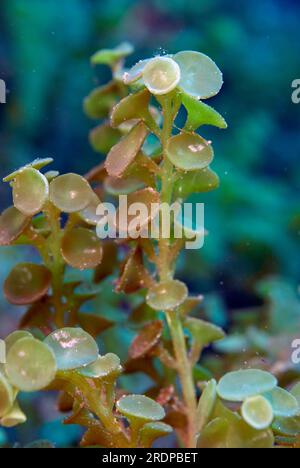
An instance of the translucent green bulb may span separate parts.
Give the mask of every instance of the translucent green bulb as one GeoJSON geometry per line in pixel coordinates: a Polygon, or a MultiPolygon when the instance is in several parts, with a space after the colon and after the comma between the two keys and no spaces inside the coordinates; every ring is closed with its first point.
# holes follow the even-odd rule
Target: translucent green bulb
{"type": "Polygon", "coordinates": [[[55,206],[61,211],[67,213],[71,213],[83,210],[90,204],[93,198],[93,192],[87,181],[82,177],[76,174],[66,174],[58,177],[53,180],[50,185],[50,199],[55,206]]]}
{"type": "Polygon", "coordinates": [[[155,57],[147,63],[143,71],[143,76],[144,82],[146,86],[152,94],[157,95],[164,95],[169,93],[176,88],[180,80],[181,76],[180,68],[176,62],[172,58],[168,57],[155,57]]]}
{"type": "Polygon", "coordinates": [[[52,333],[45,339],[44,343],[50,347],[54,354],[57,362],[58,369],[63,371],[70,370],[86,366],[97,360],[99,352],[97,344],[93,338],[90,335],[80,328],[63,328],[52,333]]]}
{"type": "Polygon", "coordinates": [[[28,216],[32,216],[40,212],[48,198],[49,194],[49,183],[45,176],[37,170],[33,168],[26,168],[19,173],[18,173],[12,185],[13,189],[13,200],[15,208],[25,215],[28,216]]]}
{"type": "Polygon", "coordinates": [[[45,344],[33,338],[28,337],[18,340],[10,349],[7,356],[7,360],[5,367],[9,380],[17,389],[27,392],[32,392],[40,390],[46,387],[54,380],[57,369],[55,357],[51,349],[45,344]]]}

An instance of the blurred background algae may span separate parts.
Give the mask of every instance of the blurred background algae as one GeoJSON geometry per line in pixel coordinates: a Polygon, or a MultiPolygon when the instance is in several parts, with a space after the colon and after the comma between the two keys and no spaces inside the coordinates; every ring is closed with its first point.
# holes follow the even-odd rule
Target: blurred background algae
{"type": "MultiPolygon", "coordinates": [[[[105,67],[90,68],[89,58],[97,49],[112,47],[125,40],[134,44],[135,52],[128,62],[133,65],[139,58],[191,49],[207,53],[224,72],[225,85],[215,105],[230,125],[226,132],[209,128],[203,132],[214,144],[216,155],[214,167],[221,179],[221,187],[215,193],[193,197],[200,202],[205,202],[206,228],[209,232],[204,248],[198,252],[186,252],[180,259],[179,275],[189,286],[191,293],[205,294],[205,301],[201,313],[226,329],[228,337],[214,348],[206,351],[198,371],[218,376],[234,367],[254,365],[270,370],[287,381],[300,372],[300,367],[291,362],[291,342],[300,336],[300,304],[299,300],[300,180],[300,105],[292,104],[292,80],[300,78],[299,31],[300,3],[292,0],[262,0],[254,3],[229,0],[144,0],[2,0],[0,10],[0,78],[5,80],[8,89],[7,104],[0,106],[0,178],[36,158],[54,157],[57,170],[83,174],[100,161],[89,145],[88,132],[95,125],[84,114],[82,106],[83,99],[97,83],[105,83],[110,75],[105,67]]],[[[58,446],[76,446],[81,430],[74,426],[65,427],[60,424],[61,415],[53,413],[55,395],[49,394],[42,397],[36,394],[23,397],[23,407],[31,416],[28,423],[12,431],[0,432],[0,445],[17,442],[23,445],[38,439],[50,439],[58,446]]],[[[99,345],[124,357],[133,332],[116,326],[99,345]]],[[[1,249],[0,285],[16,261],[32,260],[32,252],[16,247],[1,249]]],[[[17,327],[21,311],[9,305],[0,294],[0,339],[17,327]]],[[[105,299],[106,314],[120,315],[119,302],[107,287],[91,307],[100,309],[105,299]]],[[[9,187],[0,183],[0,211],[11,203],[9,187]]],[[[144,375],[138,375],[131,387],[143,391],[150,385],[144,375]]],[[[125,376],[122,384],[130,386],[125,376]]]]}

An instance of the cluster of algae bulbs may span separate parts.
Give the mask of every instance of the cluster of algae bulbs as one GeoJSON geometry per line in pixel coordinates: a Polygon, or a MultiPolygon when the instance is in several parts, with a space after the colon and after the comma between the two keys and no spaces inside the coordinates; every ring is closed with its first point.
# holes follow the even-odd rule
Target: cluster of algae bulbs
{"type": "MultiPolygon", "coordinates": [[[[101,202],[86,179],[76,174],[71,173],[62,175],[52,170],[44,174],[40,171],[54,160],[50,159],[38,159],[7,176],[4,181],[11,183],[14,205],[6,210],[2,214],[0,218],[0,245],[10,245],[15,242],[29,243],[28,234],[33,236],[34,243],[36,232],[31,230],[32,226],[39,231],[38,223],[40,219],[44,223],[45,237],[42,228],[40,231],[47,243],[46,237],[50,234],[54,235],[52,223],[54,217],[60,218],[60,214],[66,214],[75,221],[74,227],[65,231],[61,240],[60,254],[66,264],[73,268],[82,270],[94,268],[101,263],[103,254],[101,241],[96,235],[94,229],[101,217],[97,216],[97,208],[101,202]]],[[[22,305],[35,302],[45,295],[51,284],[51,274],[44,265],[20,264],[12,271],[7,280],[4,287],[4,292],[7,299],[14,304],[22,305]]],[[[54,246],[49,244],[50,251],[54,246]]]]}
{"type": "MultiPolygon", "coordinates": [[[[150,129],[160,137],[160,119],[156,112],[148,110],[152,94],[160,104],[166,95],[180,97],[179,104],[184,106],[187,112],[187,120],[181,132],[173,136],[172,132],[164,146],[165,157],[177,173],[173,188],[174,196],[182,200],[192,193],[200,193],[212,190],[219,185],[218,176],[209,168],[215,156],[211,144],[195,132],[203,123],[226,129],[227,124],[220,114],[202,102],[218,93],[223,85],[222,73],[210,58],[198,52],[186,51],[171,55],[160,56],[138,62],[132,69],[125,71],[122,81],[136,91],[123,99],[111,111],[111,124],[114,129],[122,127],[125,136],[110,149],[105,165],[108,176],[104,185],[110,194],[128,193],[130,202],[142,201],[147,205],[160,201],[160,193],[151,186],[144,188],[146,182],[161,173],[159,166],[142,152],[150,129]],[[128,175],[134,165],[136,175],[138,165],[150,171],[152,177],[137,181],[128,175]]],[[[280,427],[290,428],[289,421],[297,423],[300,413],[300,388],[299,383],[288,392],[278,386],[277,378],[262,370],[242,370],[226,374],[218,383],[214,379],[204,385],[197,409],[197,443],[200,448],[211,445],[274,445],[273,429],[278,431],[280,427]],[[236,412],[230,411],[222,402],[238,407],[236,412]]],[[[9,428],[27,420],[17,402],[18,392],[32,392],[49,388],[57,378],[71,379],[75,376],[90,382],[99,380],[107,384],[115,381],[122,371],[120,358],[111,352],[101,357],[96,341],[81,328],[62,328],[52,332],[42,342],[26,331],[15,332],[6,338],[6,363],[0,367],[0,424],[9,428]]],[[[35,160],[4,179],[12,185],[14,206],[6,210],[0,218],[0,245],[11,245],[29,228],[33,217],[42,212],[47,213],[54,208],[57,216],[65,213],[93,227],[98,224],[97,207],[101,202],[86,179],[76,174],[61,175],[52,171],[42,174],[41,170],[53,160],[35,160]]],[[[126,395],[112,403],[117,413],[128,420],[133,443],[138,441],[143,446],[150,446],[157,437],[170,434],[173,428],[163,422],[166,415],[164,408],[157,402],[143,395],[126,395]]],[[[41,300],[51,287],[52,279],[50,270],[42,265],[20,264],[11,272],[4,285],[5,296],[12,304],[27,305],[41,300]]],[[[66,264],[77,269],[92,269],[101,263],[103,252],[101,243],[93,230],[81,226],[74,226],[63,233],[59,253],[66,264]]],[[[151,285],[146,296],[146,303],[155,311],[173,313],[189,300],[186,284],[174,279],[167,279],[151,285]]],[[[200,349],[225,336],[220,328],[197,319],[184,317],[184,326],[200,349]]],[[[127,44],[110,51],[101,51],[92,58],[92,63],[110,64],[112,60],[118,62],[133,51],[127,44]]],[[[157,336],[161,331],[154,322],[152,341],[156,344],[157,336]]],[[[109,98],[103,109],[113,107],[114,100],[109,98]]],[[[143,219],[143,227],[152,219],[143,219]]],[[[141,353],[136,341],[135,352],[141,353]]],[[[90,108],[92,102],[86,101],[86,107],[90,108]]]]}
{"type": "Polygon", "coordinates": [[[220,381],[217,388],[218,394],[223,400],[238,403],[242,403],[241,410],[241,414],[244,420],[254,429],[261,430],[269,428],[277,418],[291,418],[300,415],[300,409],[299,400],[297,396],[299,389],[299,385],[297,385],[289,392],[279,387],[277,380],[272,374],[261,370],[250,369],[227,373],[220,381]]]}
{"type": "MultiPolygon", "coordinates": [[[[111,353],[101,356],[96,342],[90,335],[80,328],[64,328],[53,332],[43,341],[36,340],[28,331],[18,331],[6,337],[6,364],[0,368],[0,424],[5,427],[13,427],[26,421],[26,416],[18,405],[17,398],[19,392],[32,392],[49,388],[55,380],[63,378],[72,382],[74,375],[86,379],[90,386],[92,380],[102,382],[106,385],[112,386],[122,371],[120,360],[115,354],[111,353]]],[[[155,439],[172,433],[172,428],[161,421],[165,416],[164,408],[155,401],[142,395],[131,395],[123,397],[116,402],[116,410],[129,421],[131,432],[131,437],[138,437],[142,446],[150,446],[155,439]]]]}
{"type": "Polygon", "coordinates": [[[199,52],[189,51],[183,51],[174,55],[160,56],[138,62],[133,68],[124,74],[124,80],[125,84],[131,85],[137,82],[142,82],[151,93],[156,96],[168,94],[178,87],[183,92],[193,97],[198,100],[211,98],[219,92],[223,84],[223,80],[222,73],[213,61],[207,56],[199,52]]]}

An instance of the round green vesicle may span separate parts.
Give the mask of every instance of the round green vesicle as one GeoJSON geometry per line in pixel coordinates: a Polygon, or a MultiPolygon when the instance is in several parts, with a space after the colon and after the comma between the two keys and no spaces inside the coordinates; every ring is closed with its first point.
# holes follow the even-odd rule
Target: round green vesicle
{"type": "Polygon", "coordinates": [[[15,343],[21,339],[26,338],[33,338],[33,335],[29,332],[25,330],[17,330],[6,337],[5,341],[6,347],[6,353],[8,353],[11,348],[15,343]]]}
{"type": "Polygon", "coordinates": [[[155,57],[148,62],[143,70],[143,76],[144,82],[146,86],[151,93],[155,95],[164,95],[169,93],[175,89],[179,82],[181,77],[180,69],[178,65],[172,58],[168,57],[155,57]]]}
{"type": "Polygon", "coordinates": [[[54,353],[56,360],[58,369],[63,371],[72,370],[89,365],[97,360],[99,352],[97,344],[93,338],[90,335],[80,328],[63,328],[52,333],[45,339],[44,343],[48,345],[54,353]]]}
{"type": "Polygon", "coordinates": [[[67,213],[71,213],[83,210],[90,204],[93,196],[93,192],[88,182],[82,177],[76,174],[69,173],[58,177],[53,180],[50,185],[50,201],[61,211],[67,213]]]}
{"type": "Polygon", "coordinates": [[[28,216],[32,216],[40,212],[48,198],[49,194],[49,184],[47,178],[36,169],[27,167],[19,173],[18,173],[12,184],[13,190],[13,201],[15,208],[25,215],[28,216]]]}
{"type": "Polygon", "coordinates": [[[7,380],[5,376],[0,371],[0,417],[1,417],[9,411],[13,404],[14,396],[13,388],[7,380]]]}
{"type": "Polygon", "coordinates": [[[257,397],[252,397],[245,400],[242,406],[242,415],[245,422],[255,429],[260,430],[267,429],[271,425],[274,418],[272,407],[266,398],[262,396],[255,396],[257,397]]]}
{"type": "Polygon", "coordinates": [[[297,399],[293,395],[287,391],[279,387],[275,387],[274,389],[268,392],[263,395],[269,402],[273,409],[273,412],[276,417],[292,417],[300,414],[300,410],[297,399]]]}
{"type": "Polygon", "coordinates": [[[188,296],[188,290],[185,284],[177,280],[171,280],[169,281],[163,282],[156,285],[149,290],[146,301],[148,305],[155,310],[160,311],[170,311],[175,309],[185,302],[188,296]]]}
{"type": "Polygon", "coordinates": [[[65,261],[70,266],[82,270],[95,268],[97,266],[101,263],[103,255],[102,243],[95,233],[89,229],[78,227],[66,232],[66,233],[62,240],[61,249],[62,255],[65,261]]]}
{"type": "Polygon", "coordinates": [[[47,386],[54,380],[57,368],[54,355],[50,348],[45,344],[33,338],[28,337],[18,340],[10,349],[7,355],[7,360],[5,367],[9,380],[17,389],[27,392],[32,392],[43,389],[47,386]]]}
{"type": "Polygon", "coordinates": [[[91,364],[78,370],[78,372],[86,377],[94,379],[113,377],[118,375],[121,371],[120,358],[116,355],[112,353],[109,353],[104,356],[99,356],[97,360],[91,364]]]}
{"type": "Polygon", "coordinates": [[[4,283],[4,295],[10,303],[17,305],[27,305],[36,302],[45,296],[50,287],[52,277],[50,271],[42,265],[30,264],[31,263],[18,264],[11,272],[4,283]]]}
{"type": "Polygon", "coordinates": [[[123,74],[123,78],[124,84],[129,85],[134,83],[142,77],[144,68],[151,59],[147,59],[145,60],[141,60],[130,69],[123,74]]]}
{"type": "Polygon", "coordinates": [[[214,154],[212,146],[204,139],[198,135],[193,133],[182,133],[169,139],[166,148],[166,154],[169,160],[173,163],[176,168],[185,172],[201,170],[207,168],[214,158],[214,154]]]}
{"type": "Polygon", "coordinates": [[[145,396],[141,395],[129,395],[121,398],[117,403],[117,409],[119,412],[130,420],[132,419],[146,421],[158,421],[162,420],[165,416],[165,412],[161,405],[149,398],[145,396]]]}
{"type": "Polygon", "coordinates": [[[0,217],[0,246],[7,246],[11,244],[18,239],[28,226],[30,222],[30,218],[22,213],[14,207],[10,207],[3,212],[0,217]]]}
{"type": "Polygon", "coordinates": [[[207,56],[201,53],[192,51],[184,51],[176,54],[173,58],[179,65],[181,73],[181,80],[180,78],[179,86],[185,93],[198,99],[206,99],[218,94],[223,84],[223,75],[215,63],[207,56]]]}
{"type": "Polygon", "coordinates": [[[4,427],[8,428],[12,428],[21,424],[25,423],[27,419],[26,415],[24,414],[19,405],[18,402],[15,402],[11,409],[1,418],[0,424],[4,427]]]}
{"type": "Polygon", "coordinates": [[[251,397],[271,391],[277,386],[277,379],[271,374],[261,370],[249,369],[251,370],[242,370],[226,374],[220,381],[217,388],[218,394],[222,399],[234,402],[241,402],[251,397]]]}

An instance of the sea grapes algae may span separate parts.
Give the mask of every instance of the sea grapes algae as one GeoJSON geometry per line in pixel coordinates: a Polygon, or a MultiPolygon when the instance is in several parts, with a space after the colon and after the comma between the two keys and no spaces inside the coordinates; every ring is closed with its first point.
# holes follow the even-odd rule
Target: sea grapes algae
{"type": "MultiPolygon", "coordinates": [[[[212,363],[212,372],[199,364],[203,351],[208,348],[214,353],[246,348],[250,339],[258,349],[269,344],[267,335],[257,330],[227,338],[214,308],[209,311],[204,296],[192,295],[183,279],[177,277],[178,259],[188,240],[196,239],[201,247],[208,232],[201,223],[188,222],[187,215],[170,217],[167,237],[159,226],[151,230],[160,214],[161,205],[170,206],[177,202],[180,207],[193,195],[201,196],[218,189],[222,178],[216,172],[218,154],[209,138],[210,127],[202,134],[204,124],[222,130],[228,128],[224,117],[204,101],[220,93],[223,83],[223,74],[211,58],[199,51],[188,51],[144,57],[131,67],[127,67],[126,60],[134,52],[131,44],[123,43],[116,47],[95,52],[91,60],[93,66],[108,66],[111,73],[110,82],[94,89],[84,101],[85,114],[98,122],[89,135],[93,150],[107,157],[84,176],[75,173],[59,174],[50,158],[35,160],[8,175],[4,180],[11,187],[13,204],[0,215],[0,246],[29,246],[39,255],[33,255],[31,263],[25,261],[14,266],[4,282],[4,297],[12,304],[22,306],[24,312],[19,328],[5,338],[5,363],[0,365],[0,425],[5,428],[17,427],[28,419],[19,394],[40,391],[59,391],[58,409],[69,414],[63,424],[76,424],[84,429],[80,447],[127,448],[149,448],[163,437],[176,437],[180,448],[271,448],[279,446],[298,447],[300,432],[300,383],[283,388],[284,378],[273,375],[266,362],[257,370],[258,360],[239,370],[233,361],[226,361],[226,371],[223,376],[212,363]],[[145,373],[153,385],[143,394],[134,393],[125,388],[128,381],[135,387],[135,373],[145,373]],[[122,352],[120,333],[129,330],[126,353],[122,352]],[[107,200],[113,201],[114,215],[107,213],[107,200]],[[110,222],[108,233],[116,236],[100,238],[110,222]],[[183,237],[175,236],[180,229],[183,237]],[[113,332],[113,340],[106,339],[113,332]]],[[[149,454],[149,461],[196,461],[193,450],[188,453],[149,454]]],[[[113,455],[103,455],[103,462],[135,463],[136,455],[113,455]]],[[[228,186],[228,205],[231,192],[228,186]]]]}

